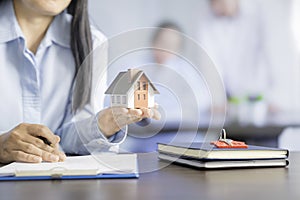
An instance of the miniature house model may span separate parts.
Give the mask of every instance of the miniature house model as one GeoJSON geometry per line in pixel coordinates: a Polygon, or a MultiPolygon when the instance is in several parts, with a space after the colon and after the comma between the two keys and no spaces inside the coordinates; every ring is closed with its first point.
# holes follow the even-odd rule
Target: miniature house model
{"type": "Polygon", "coordinates": [[[134,69],[128,69],[128,71],[120,72],[111,84],[105,93],[111,95],[111,106],[120,106],[130,108],[149,108],[154,107],[154,94],[160,94],[157,90],[146,75],[142,70],[134,69]]]}

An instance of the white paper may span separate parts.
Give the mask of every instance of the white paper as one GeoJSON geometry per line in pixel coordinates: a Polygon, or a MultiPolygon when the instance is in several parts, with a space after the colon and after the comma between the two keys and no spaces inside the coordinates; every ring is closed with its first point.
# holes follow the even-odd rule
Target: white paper
{"type": "Polygon", "coordinates": [[[104,173],[137,173],[137,167],[136,154],[96,154],[98,155],[80,156],[68,157],[64,162],[50,163],[46,162],[40,163],[24,163],[16,162],[12,163],[0,168],[0,176],[7,176],[18,175],[22,176],[26,175],[48,175],[57,174],[88,175],[86,174],[93,175],[104,173]]]}

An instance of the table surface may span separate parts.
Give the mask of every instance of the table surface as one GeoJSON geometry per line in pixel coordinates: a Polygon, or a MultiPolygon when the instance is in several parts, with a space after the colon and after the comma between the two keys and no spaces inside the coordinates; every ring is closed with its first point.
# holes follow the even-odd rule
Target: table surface
{"type": "Polygon", "coordinates": [[[119,200],[128,199],[132,200],[136,199],[143,200],[147,199],[151,200],[168,199],[188,199],[221,200],[226,199],[230,200],[239,199],[247,200],[270,199],[286,199],[290,200],[295,199],[300,200],[300,152],[292,152],[289,159],[290,163],[289,167],[285,168],[236,169],[226,170],[199,170],[170,164],[157,160],[157,153],[139,154],[139,166],[142,172],[139,179],[120,179],[98,180],[36,181],[0,182],[0,200],[13,199],[31,200],[38,199],[46,200],[51,199],[59,200],[58,199],[86,200],[93,199],[110,199],[119,200]],[[160,170],[152,171],[159,168],[160,170]]]}

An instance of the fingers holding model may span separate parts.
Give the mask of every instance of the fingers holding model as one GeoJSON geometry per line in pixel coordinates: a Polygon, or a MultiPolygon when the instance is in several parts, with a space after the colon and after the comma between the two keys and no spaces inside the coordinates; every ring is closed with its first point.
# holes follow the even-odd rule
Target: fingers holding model
{"type": "Polygon", "coordinates": [[[160,114],[157,110],[157,105],[156,107],[149,109],[151,108],[143,108],[137,109],[118,107],[113,107],[105,109],[101,111],[100,112],[98,116],[98,121],[99,127],[102,132],[106,137],[110,137],[111,136],[117,132],[123,127],[129,124],[131,124],[140,121],[145,118],[152,118],[158,120],[161,118],[160,114]]]}

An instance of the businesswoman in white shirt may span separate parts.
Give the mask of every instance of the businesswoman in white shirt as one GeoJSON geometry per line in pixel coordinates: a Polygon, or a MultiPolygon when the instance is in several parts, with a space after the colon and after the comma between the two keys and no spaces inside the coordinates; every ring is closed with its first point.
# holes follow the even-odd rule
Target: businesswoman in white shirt
{"type": "MultiPolygon", "coordinates": [[[[97,66],[91,64],[81,65],[87,56],[96,46],[106,42],[105,37],[88,23],[87,0],[0,0],[0,88],[0,163],[7,163],[12,161],[35,162],[47,161],[56,162],[65,159],[65,154],[59,150],[59,142],[66,153],[89,154],[90,147],[105,151],[125,140],[126,133],[120,130],[122,127],[147,117],[160,118],[159,113],[154,109],[103,108],[96,114],[89,116],[75,118],[74,113],[86,112],[93,113],[90,104],[94,90],[92,86],[93,68],[97,66]],[[113,111],[119,115],[113,115],[113,111]]],[[[103,84],[103,92],[107,88],[103,84]]],[[[89,63],[88,59],[85,63],[89,63]]]]}

